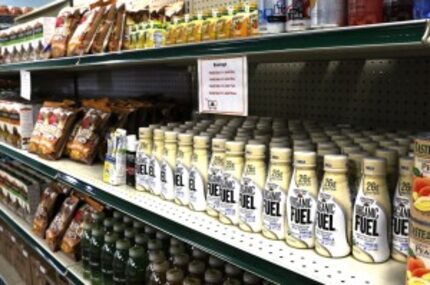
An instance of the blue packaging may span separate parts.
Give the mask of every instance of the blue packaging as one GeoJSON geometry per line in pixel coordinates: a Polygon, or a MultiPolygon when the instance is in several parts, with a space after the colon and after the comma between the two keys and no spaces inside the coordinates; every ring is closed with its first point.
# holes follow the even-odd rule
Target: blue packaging
{"type": "Polygon", "coordinates": [[[419,19],[430,18],[430,1],[428,0],[414,0],[413,7],[413,13],[414,19],[419,19]]]}

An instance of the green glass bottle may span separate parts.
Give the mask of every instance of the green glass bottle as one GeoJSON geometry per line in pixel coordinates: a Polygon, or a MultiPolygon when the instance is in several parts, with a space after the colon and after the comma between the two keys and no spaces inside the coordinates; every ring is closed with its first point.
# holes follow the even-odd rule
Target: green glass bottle
{"type": "Polygon", "coordinates": [[[113,214],[113,218],[115,222],[115,223],[120,222],[122,222],[123,216],[123,214],[122,213],[118,211],[114,211],[113,214]]]}
{"type": "Polygon", "coordinates": [[[106,218],[103,222],[103,225],[105,233],[109,232],[113,232],[113,228],[115,223],[114,219],[109,217],[110,218],[106,218]]]}
{"type": "Polygon", "coordinates": [[[183,285],[201,285],[202,283],[202,282],[199,278],[193,277],[188,276],[188,277],[185,278],[183,282],[183,285]]]}
{"type": "Polygon", "coordinates": [[[116,285],[124,285],[126,284],[126,280],[125,271],[128,259],[128,255],[130,247],[130,244],[128,240],[123,239],[121,240],[117,240],[116,245],[116,249],[113,260],[113,284],[116,285]]]}
{"type": "Polygon", "coordinates": [[[190,263],[190,258],[188,254],[186,253],[182,253],[175,255],[172,262],[173,267],[180,268],[183,272],[187,272],[189,261],[190,263]]]}
{"type": "Polygon", "coordinates": [[[96,225],[103,226],[103,222],[105,218],[105,216],[104,212],[94,212],[91,214],[91,218],[92,220],[94,225],[96,225]]]}
{"type": "Polygon", "coordinates": [[[126,275],[127,285],[141,285],[145,283],[146,269],[149,263],[147,254],[142,246],[136,245],[129,250],[129,257],[126,268],[126,275]]]}
{"type": "Polygon", "coordinates": [[[84,279],[90,279],[91,274],[90,267],[90,263],[89,265],[90,259],[91,238],[91,232],[93,227],[91,223],[85,222],[83,225],[83,235],[81,239],[81,254],[83,266],[83,275],[84,279]]]}
{"type": "Polygon", "coordinates": [[[198,278],[202,280],[204,279],[204,276],[206,267],[204,262],[200,260],[192,260],[188,265],[188,270],[189,276],[198,278]]]}
{"type": "Polygon", "coordinates": [[[225,265],[225,276],[228,278],[232,278],[240,280],[242,279],[243,271],[239,268],[229,263],[225,265]]]}
{"type": "Polygon", "coordinates": [[[205,271],[204,277],[205,285],[222,285],[223,281],[223,275],[221,271],[216,269],[209,269],[205,271]]]}
{"type": "Polygon", "coordinates": [[[126,228],[124,232],[124,239],[127,239],[130,243],[131,246],[133,246],[135,241],[135,229],[131,227],[127,228],[126,228]]]}
{"type": "Polygon", "coordinates": [[[126,227],[124,226],[126,225],[121,222],[118,222],[114,224],[113,229],[113,230],[117,235],[119,239],[123,239],[124,237],[124,232],[126,227]]]}
{"type": "Polygon", "coordinates": [[[148,245],[148,253],[149,255],[151,251],[158,250],[163,250],[164,252],[161,241],[157,239],[150,239],[148,242],[147,247],[148,245]]]}
{"type": "Polygon", "coordinates": [[[209,262],[209,267],[212,268],[220,270],[223,270],[224,268],[224,262],[218,258],[214,256],[210,256],[209,259],[208,264],[209,262]]]}
{"type": "Polygon", "coordinates": [[[165,261],[160,261],[153,263],[153,266],[151,275],[149,281],[149,285],[165,285],[167,280],[166,279],[166,274],[169,268],[169,265],[167,260],[163,260],[165,261]]]}
{"type": "Polygon", "coordinates": [[[193,247],[192,252],[192,258],[195,260],[200,260],[206,264],[208,262],[209,254],[195,247],[193,247]]]}
{"type": "Polygon", "coordinates": [[[147,285],[149,282],[149,280],[152,273],[153,265],[154,263],[165,260],[166,258],[164,252],[161,250],[155,250],[148,253],[149,263],[149,264],[146,269],[145,279],[147,285]]]}
{"type": "Polygon", "coordinates": [[[98,225],[94,227],[91,232],[92,236],[91,240],[90,257],[89,265],[90,263],[90,271],[91,275],[90,279],[92,285],[101,285],[101,252],[104,240],[104,234],[103,229],[98,225]]]}
{"type": "Polygon", "coordinates": [[[160,241],[162,245],[164,251],[167,252],[168,252],[170,245],[170,237],[166,234],[162,232],[158,231],[156,234],[156,239],[160,241]]]}
{"type": "Polygon", "coordinates": [[[177,254],[185,253],[185,249],[183,245],[172,245],[174,246],[170,246],[169,251],[169,256],[170,256],[169,260],[172,264],[174,256],[179,255],[177,254]]]}
{"type": "Polygon", "coordinates": [[[133,219],[131,217],[127,216],[123,216],[123,223],[126,225],[127,229],[129,227],[133,227],[133,219]]]}
{"type": "Polygon", "coordinates": [[[116,244],[115,244],[118,239],[117,233],[109,232],[105,234],[104,239],[105,242],[102,248],[101,259],[102,282],[103,285],[112,285],[113,283],[113,266],[112,261],[114,257],[115,252],[116,244]]]}
{"type": "Polygon", "coordinates": [[[142,222],[135,220],[133,223],[133,228],[135,229],[136,233],[144,233],[145,229],[145,224],[142,223],[142,222]]]}
{"type": "Polygon", "coordinates": [[[183,283],[184,277],[184,273],[181,269],[177,268],[172,268],[168,270],[166,274],[166,285],[182,285],[183,283]]]}
{"type": "Polygon", "coordinates": [[[155,239],[156,235],[156,230],[152,227],[148,225],[146,225],[145,228],[145,234],[147,234],[150,239],[155,239]]]}
{"type": "Polygon", "coordinates": [[[145,250],[147,250],[147,246],[149,238],[146,234],[142,233],[139,233],[135,235],[135,240],[134,240],[136,245],[142,246],[145,250]]]}

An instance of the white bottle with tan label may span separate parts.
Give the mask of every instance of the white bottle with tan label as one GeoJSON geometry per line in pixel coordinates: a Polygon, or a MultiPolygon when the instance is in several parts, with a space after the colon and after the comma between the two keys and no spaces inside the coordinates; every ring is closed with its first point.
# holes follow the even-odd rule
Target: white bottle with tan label
{"type": "Polygon", "coordinates": [[[191,166],[189,182],[190,200],[189,206],[192,210],[197,211],[205,211],[207,203],[206,204],[207,181],[208,175],[209,155],[208,151],[209,145],[209,136],[194,136],[194,150],[193,152],[191,166]]]}
{"type": "Polygon", "coordinates": [[[285,207],[287,191],[291,177],[291,149],[283,147],[279,148],[271,148],[270,153],[270,164],[266,184],[263,193],[263,201],[262,232],[265,237],[277,240],[284,240],[286,231],[285,227],[286,223],[285,207]]]}
{"type": "Polygon", "coordinates": [[[161,191],[161,197],[166,200],[172,200],[175,198],[174,171],[176,162],[177,148],[177,132],[169,131],[165,131],[165,141],[164,145],[163,158],[161,166],[161,171],[160,176],[162,188],[161,191]]]}
{"type": "Polygon", "coordinates": [[[139,191],[149,191],[149,167],[151,158],[153,141],[152,143],[152,128],[139,128],[139,142],[136,154],[136,163],[135,167],[136,171],[135,175],[136,179],[136,189],[139,191]]]}
{"type": "Polygon", "coordinates": [[[402,262],[406,262],[408,254],[409,242],[409,229],[410,207],[411,202],[410,198],[412,186],[412,179],[413,159],[408,157],[402,157],[399,161],[399,177],[394,196],[393,201],[392,233],[392,251],[391,255],[393,259],[402,262]]]}
{"type": "Polygon", "coordinates": [[[220,209],[220,203],[221,191],[223,180],[223,172],[225,156],[225,148],[226,140],[221,138],[213,138],[212,141],[212,153],[208,171],[208,182],[207,205],[207,212],[209,216],[217,217],[220,209]]]}
{"type": "Polygon", "coordinates": [[[239,196],[239,228],[248,232],[260,232],[262,227],[262,210],[263,204],[262,193],[266,177],[265,153],[266,149],[265,145],[261,144],[247,144],[245,150],[245,154],[246,160],[244,168],[239,196]]]}
{"type": "Polygon", "coordinates": [[[225,224],[230,224],[237,225],[239,221],[239,196],[241,184],[241,180],[244,164],[244,143],[239,141],[226,141],[226,155],[224,165],[224,180],[221,192],[221,197],[219,217],[220,221],[225,224]]]}
{"type": "Polygon", "coordinates": [[[152,156],[150,161],[149,170],[149,177],[148,182],[150,191],[155,195],[160,195],[162,187],[160,176],[161,172],[161,165],[164,149],[164,131],[160,129],[155,129],[153,136],[153,145],[152,156]]]}
{"type": "Polygon", "coordinates": [[[357,260],[368,263],[378,263],[385,262],[390,256],[390,241],[389,237],[391,220],[391,207],[386,178],[386,163],[385,159],[379,158],[365,158],[363,162],[363,173],[355,203],[353,214],[353,255],[357,260]]]}
{"type": "Polygon", "coordinates": [[[305,249],[314,247],[315,238],[314,223],[316,213],[318,189],[318,184],[316,172],[316,153],[309,151],[294,151],[294,169],[290,185],[288,190],[286,206],[287,214],[287,231],[286,240],[287,244],[295,248],[305,249]]]}
{"type": "Polygon", "coordinates": [[[317,211],[315,225],[315,249],[317,253],[323,256],[335,258],[343,257],[349,255],[351,251],[351,227],[352,209],[349,185],[347,174],[348,157],[344,155],[326,155],[324,158],[324,176],[320,188],[318,198],[317,211]]]}
{"type": "Polygon", "coordinates": [[[189,174],[191,165],[191,161],[193,150],[192,146],[193,140],[193,136],[190,134],[178,134],[178,148],[176,161],[175,174],[175,203],[182,205],[189,205],[189,174]]]}

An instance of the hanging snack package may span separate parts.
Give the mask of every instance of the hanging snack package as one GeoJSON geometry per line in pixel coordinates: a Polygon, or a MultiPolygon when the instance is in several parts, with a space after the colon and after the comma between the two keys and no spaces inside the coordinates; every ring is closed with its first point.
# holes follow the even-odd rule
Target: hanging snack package
{"type": "Polygon", "coordinates": [[[108,39],[108,44],[107,48],[109,52],[113,52],[120,51],[122,46],[122,42],[124,30],[126,13],[124,4],[117,6],[116,11],[116,15],[112,29],[108,39]]]}
{"type": "Polygon", "coordinates": [[[81,16],[81,10],[68,7],[62,9],[57,17],[56,21],[56,25],[54,34],[51,40],[51,54],[52,58],[65,57],[67,50],[67,44],[71,36],[75,30],[80,20],[81,16]]]}
{"type": "Polygon", "coordinates": [[[63,237],[73,218],[75,212],[81,199],[73,195],[67,198],[66,198],[62,205],[60,210],[54,218],[47,231],[46,232],[46,236],[45,238],[49,247],[53,252],[57,251],[61,241],[63,237]]]}
{"type": "Polygon", "coordinates": [[[104,182],[115,186],[124,185],[126,181],[126,138],[127,132],[123,129],[119,129],[109,134],[107,142],[107,151],[103,171],[103,180],[104,182]]]}
{"type": "Polygon", "coordinates": [[[117,11],[115,5],[110,5],[106,7],[105,13],[101,22],[100,26],[95,35],[94,40],[92,44],[91,51],[93,53],[100,53],[105,51],[108,44],[110,35],[113,29],[117,11]]]}

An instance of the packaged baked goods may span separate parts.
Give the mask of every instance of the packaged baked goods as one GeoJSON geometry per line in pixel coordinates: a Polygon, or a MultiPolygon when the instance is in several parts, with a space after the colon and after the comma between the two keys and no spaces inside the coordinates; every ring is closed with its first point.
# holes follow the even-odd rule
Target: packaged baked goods
{"type": "Polygon", "coordinates": [[[91,51],[93,53],[100,53],[106,50],[106,48],[108,44],[110,35],[113,29],[113,27],[116,17],[117,10],[115,6],[116,5],[111,5],[107,6],[102,20],[99,28],[95,35],[94,40],[92,44],[91,51]]]}
{"type": "Polygon", "coordinates": [[[119,6],[118,5],[116,14],[115,21],[113,25],[112,30],[109,37],[108,48],[109,52],[120,51],[122,46],[123,36],[126,16],[125,5],[123,4],[119,6]]]}
{"type": "Polygon", "coordinates": [[[53,58],[64,57],[67,51],[67,45],[68,41],[75,30],[80,20],[81,16],[80,10],[69,7],[66,7],[60,11],[58,16],[57,16],[54,36],[52,37],[51,44],[51,55],[53,58]]]}
{"type": "Polygon", "coordinates": [[[45,238],[47,243],[51,250],[55,251],[57,250],[64,235],[72,220],[80,200],[77,196],[72,195],[65,199],[62,205],[60,210],[54,218],[46,232],[45,238]]]}
{"type": "Polygon", "coordinates": [[[118,129],[113,132],[109,134],[107,142],[107,150],[104,164],[103,173],[103,181],[108,184],[116,186],[123,185],[126,183],[126,139],[127,131],[123,129],[118,129]]]}
{"type": "Polygon", "coordinates": [[[105,7],[95,7],[95,8],[87,10],[82,16],[81,20],[79,24],[73,34],[68,44],[67,51],[67,56],[79,56],[84,54],[88,52],[97,30],[104,14],[105,7]]]}

